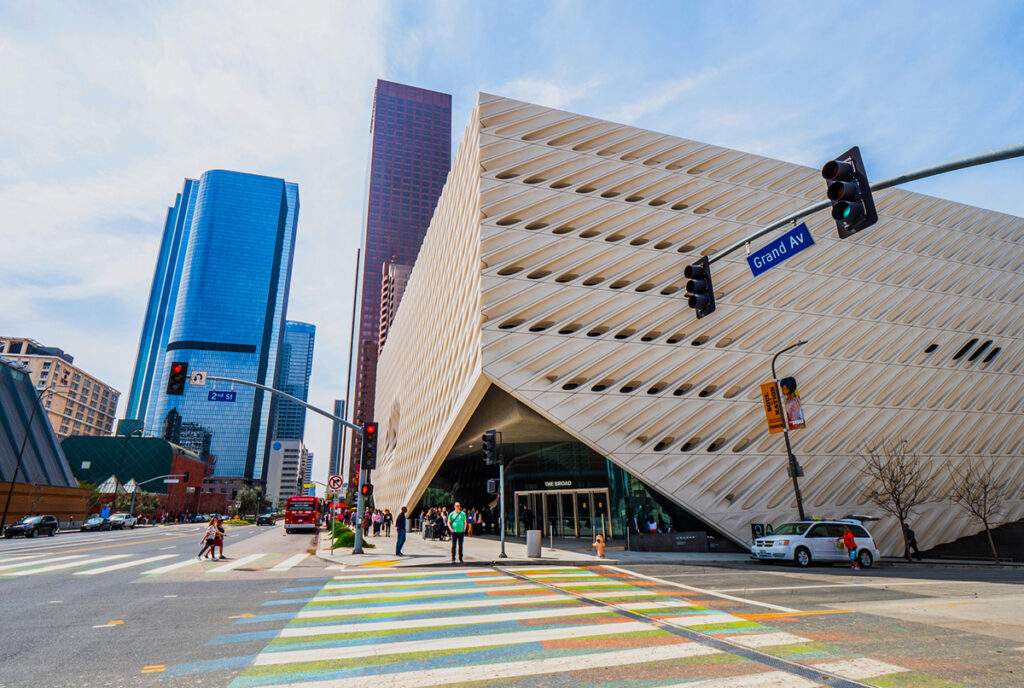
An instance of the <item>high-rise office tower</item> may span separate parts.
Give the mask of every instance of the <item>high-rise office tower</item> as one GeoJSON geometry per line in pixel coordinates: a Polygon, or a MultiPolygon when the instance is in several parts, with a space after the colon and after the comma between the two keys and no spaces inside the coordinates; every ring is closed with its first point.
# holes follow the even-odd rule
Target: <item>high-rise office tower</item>
{"type": "MultiPolygon", "coordinates": [[[[343,455],[343,429],[341,425],[336,422],[332,424],[331,447],[331,452],[329,462],[328,475],[341,474],[343,455]]],[[[333,414],[337,417],[345,417],[345,400],[334,400],[333,414]]]]}
{"type": "MultiPolygon", "coordinates": [[[[288,320],[285,324],[285,328],[280,359],[280,371],[278,389],[304,401],[308,400],[309,381],[311,373],[316,327],[310,324],[288,320]]],[[[304,439],[304,432],[306,413],[305,407],[280,398],[276,405],[274,439],[304,439]]]]}
{"type": "MultiPolygon", "coordinates": [[[[413,265],[449,172],[451,159],[451,95],[385,81],[377,80],[371,124],[372,143],[360,284],[359,324],[354,344],[356,355],[353,420],[358,424],[371,422],[373,414],[381,307],[381,278],[385,262],[413,265]]],[[[358,445],[358,437],[353,437],[353,456],[358,445]]],[[[351,466],[358,462],[350,462],[350,480],[354,476],[351,466]]]]}
{"type": "Polygon", "coordinates": [[[190,371],[203,370],[209,374],[248,380],[270,386],[277,386],[299,205],[298,186],[282,179],[228,171],[208,171],[198,180],[188,180],[168,212],[147,309],[125,417],[144,420],[147,434],[161,434],[165,428],[201,427],[209,433],[210,454],[216,458],[216,475],[261,478],[269,451],[269,436],[274,400],[259,389],[208,382],[206,387],[188,385],[183,396],[166,396],[167,372],[172,361],[187,362],[190,371]],[[211,395],[214,388],[234,394],[211,395]]]}

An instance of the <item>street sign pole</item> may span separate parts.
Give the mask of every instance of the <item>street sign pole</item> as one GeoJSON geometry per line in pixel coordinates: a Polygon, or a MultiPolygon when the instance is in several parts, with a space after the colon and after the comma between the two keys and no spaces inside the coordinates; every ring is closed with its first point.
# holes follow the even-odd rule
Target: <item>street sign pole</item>
{"type": "Polygon", "coordinates": [[[500,528],[501,532],[500,536],[501,550],[498,558],[507,558],[505,547],[506,530],[505,525],[505,512],[506,508],[505,499],[504,472],[503,437],[499,431],[499,443],[498,447],[499,467],[499,497],[500,519],[500,528]]]}
{"type": "Polygon", "coordinates": [[[803,502],[798,480],[799,467],[795,456],[792,451],[789,435],[789,425],[785,410],[781,408],[782,400],[782,394],[779,381],[776,372],[775,364],[777,359],[781,354],[806,344],[806,341],[801,340],[775,354],[771,362],[772,375],[780,402],[780,407],[782,412],[783,429],[788,459],[790,477],[791,477],[800,520],[806,520],[803,502]]]}
{"type": "Polygon", "coordinates": [[[365,497],[362,489],[366,482],[369,471],[362,467],[362,461],[360,456],[360,465],[359,480],[357,490],[357,502],[355,532],[353,554],[363,554],[362,543],[363,545],[363,535],[362,523],[365,506],[365,497]]]}

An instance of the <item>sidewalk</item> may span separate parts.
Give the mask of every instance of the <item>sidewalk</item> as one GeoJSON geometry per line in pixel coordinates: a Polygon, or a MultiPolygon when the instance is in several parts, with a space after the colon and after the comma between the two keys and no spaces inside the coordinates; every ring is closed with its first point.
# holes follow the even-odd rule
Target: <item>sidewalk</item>
{"type": "MultiPolygon", "coordinates": [[[[683,564],[696,565],[719,564],[745,564],[751,561],[749,554],[741,553],[632,552],[625,551],[621,542],[613,542],[603,559],[598,558],[587,540],[555,539],[552,548],[548,539],[544,539],[540,558],[527,558],[525,540],[521,538],[507,538],[505,548],[507,558],[498,558],[502,547],[496,535],[466,537],[464,543],[464,559],[466,563],[485,564],[498,563],[505,565],[542,564],[581,565],[608,564],[683,564]]],[[[405,567],[451,565],[451,541],[424,540],[420,532],[410,532],[403,548],[403,557],[394,555],[395,537],[369,537],[368,541],[376,545],[375,549],[364,549],[364,554],[354,555],[349,548],[330,550],[330,539],[325,531],[320,536],[317,557],[337,564],[405,567]]]]}

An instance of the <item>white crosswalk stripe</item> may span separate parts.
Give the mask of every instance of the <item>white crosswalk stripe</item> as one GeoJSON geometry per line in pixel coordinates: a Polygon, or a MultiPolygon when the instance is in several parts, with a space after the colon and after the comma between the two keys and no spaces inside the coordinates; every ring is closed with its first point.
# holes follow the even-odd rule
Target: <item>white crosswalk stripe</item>
{"type": "Polygon", "coordinates": [[[269,570],[273,572],[287,571],[308,557],[310,555],[306,553],[298,553],[279,563],[270,569],[269,570]]]}
{"type": "Polygon", "coordinates": [[[220,565],[210,570],[209,573],[222,573],[230,571],[268,555],[265,553],[255,553],[230,561],[226,564],[220,565]]]}
{"type": "Polygon", "coordinates": [[[176,555],[167,554],[169,555],[160,555],[142,559],[130,561],[89,570],[75,572],[74,575],[87,576],[102,574],[112,571],[129,568],[157,561],[165,560],[176,555]]]}
{"type": "Polygon", "coordinates": [[[21,570],[14,572],[9,575],[19,576],[39,574],[62,569],[85,565],[89,565],[106,561],[125,558],[131,556],[127,554],[119,554],[115,555],[109,555],[101,557],[81,559],[42,567],[37,569],[21,570]]]}
{"type": "Polygon", "coordinates": [[[152,576],[159,575],[191,565],[199,563],[194,557],[189,557],[184,560],[144,572],[143,575],[152,576]]]}
{"type": "Polygon", "coordinates": [[[23,560],[16,563],[6,564],[0,565],[0,571],[23,567],[55,562],[69,559],[84,558],[85,555],[70,555],[61,557],[39,557],[23,560]]]}

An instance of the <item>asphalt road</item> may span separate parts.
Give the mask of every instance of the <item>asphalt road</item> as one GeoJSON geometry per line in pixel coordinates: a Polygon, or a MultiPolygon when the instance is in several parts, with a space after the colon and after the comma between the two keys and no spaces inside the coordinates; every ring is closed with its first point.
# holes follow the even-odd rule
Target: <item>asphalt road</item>
{"type": "Polygon", "coordinates": [[[165,667],[196,662],[216,662],[227,655],[234,658],[259,651],[267,642],[262,639],[249,643],[217,644],[215,638],[229,631],[239,616],[249,614],[278,590],[303,583],[322,584],[330,575],[315,557],[300,557],[312,546],[311,534],[285,535],[282,527],[228,526],[224,562],[198,561],[194,558],[206,525],[196,524],[96,533],[67,533],[48,538],[0,540],[0,687],[11,688],[26,686],[142,686],[227,685],[238,669],[231,665],[197,675],[165,676],[165,667]]]}

